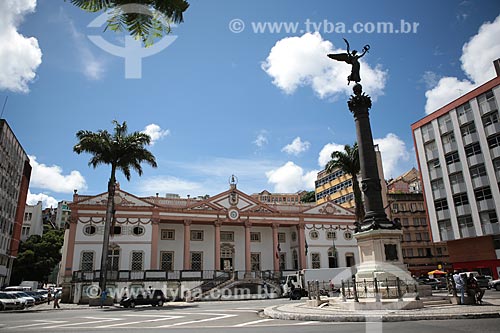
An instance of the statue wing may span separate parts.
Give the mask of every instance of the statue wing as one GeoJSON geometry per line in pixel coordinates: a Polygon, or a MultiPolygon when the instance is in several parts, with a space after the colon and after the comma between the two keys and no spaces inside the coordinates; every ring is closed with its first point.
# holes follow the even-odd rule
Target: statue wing
{"type": "Polygon", "coordinates": [[[338,54],[328,54],[327,56],[332,59],[334,60],[341,61],[345,62],[349,64],[350,62],[349,56],[348,53],[340,53],[338,54]]]}

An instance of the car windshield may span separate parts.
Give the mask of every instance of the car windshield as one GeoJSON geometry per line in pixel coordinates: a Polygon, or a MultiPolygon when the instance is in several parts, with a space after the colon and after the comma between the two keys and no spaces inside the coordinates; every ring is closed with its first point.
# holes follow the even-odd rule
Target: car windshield
{"type": "Polygon", "coordinates": [[[484,276],[476,276],[475,278],[478,280],[485,280],[488,279],[484,276]]]}
{"type": "Polygon", "coordinates": [[[1,292],[0,294],[0,298],[6,299],[9,298],[6,293],[1,292]]]}

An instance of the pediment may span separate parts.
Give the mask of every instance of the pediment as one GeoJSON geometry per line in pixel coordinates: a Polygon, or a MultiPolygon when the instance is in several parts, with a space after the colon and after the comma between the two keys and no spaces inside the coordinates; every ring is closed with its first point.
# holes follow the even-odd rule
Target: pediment
{"type": "Polygon", "coordinates": [[[187,210],[206,210],[227,211],[232,208],[236,208],[241,212],[256,212],[273,213],[277,211],[274,208],[270,207],[246,194],[236,189],[232,189],[192,205],[187,210]]]}
{"type": "Polygon", "coordinates": [[[307,214],[330,215],[344,215],[353,216],[355,215],[353,211],[349,209],[343,207],[339,205],[332,202],[326,202],[324,203],[308,209],[302,212],[303,214],[307,214]]]}
{"type": "MultiPolygon", "coordinates": [[[[153,207],[154,205],[135,196],[129,193],[122,190],[115,190],[115,206],[136,207],[153,207]]],[[[102,205],[106,206],[108,199],[108,193],[106,192],[101,194],[88,198],[82,201],[78,202],[79,205],[102,205]]]]}

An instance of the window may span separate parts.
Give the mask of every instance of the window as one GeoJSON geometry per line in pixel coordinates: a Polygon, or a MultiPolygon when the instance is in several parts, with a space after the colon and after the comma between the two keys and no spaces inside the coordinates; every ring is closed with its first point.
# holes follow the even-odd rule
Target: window
{"type": "Polygon", "coordinates": [[[478,178],[484,176],[486,176],[486,170],[484,164],[478,164],[478,165],[471,167],[470,170],[471,178],[473,179],[478,178]]]}
{"type": "Polygon", "coordinates": [[[426,155],[427,157],[432,156],[436,151],[437,153],[437,147],[435,141],[432,141],[425,144],[425,149],[426,155]]]}
{"type": "Polygon", "coordinates": [[[402,218],[402,225],[405,226],[409,226],[409,219],[407,218],[402,218]]]}
{"type": "Polygon", "coordinates": [[[170,252],[162,251],[160,254],[160,261],[161,259],[160,269],[164,271],[173,271],[174,269],[174,252],[170,252]]]}
{"type": "Polygon", "coordinates": [[[471,215],[465,215],[467,216],[462,216],[458,217],[458,222],[459,228],[472,228],[474,227],[473,220],[471,215]]]}
{"type": "Polygon", "coordinates": [[[260,253],[251,253],[251,270],[254,271],[261,271],[260,253]]]}
{"type": "Polygon", "coordinates": [[[453,199],[455,206],[460,206],[469,204],[468,197],[467,198],[467,193],[461,193],[453,196],[453,199]]]}
{"type": "Polygon", "coordinates": [[[416,233],[415,235],[416,241],[422,241],[422,238],[421,233],[416,233]]]}
{"type": "Polygon", "coordinates": [[[408,248],[407,250],[406,248],[407,257],[412,257],[414,256],[413,251],[413,249],[412,248],[408,248]]]}
{"type": "Polygon", "coordinates": [[[296,241],[297,237],[297,236],[296,232],[292,232],[291,235],[291,239],[294,243],[296,241]]]}
{"type": "Polygon", "coordinates": [[[334,240],[338,237],[336,237],[336,232],[334,231],[327,231],[326,236],[327,239],[330,240],[334,240]]]}
{"type": "Polygon", "coordinates": [[[203,268],[203,260],[202,262],[203,256],[203,252],[190,252],[190,253],[191,270],[202,270],[203,268]]]}
{"type": "Polygon", "coordinates": [[[92,225],[88,225],[83,228],[83,230],[84,234],[88,236],[94,235],[97,231],[97,230],[96,226],[92,225]]]}
{"type": "Polygon", "coordinates": [[[113,235],[120,235],[122,232],[122,227],[120,226],[114,226],[112,232],[113,230],[113,235]]]}
{"type": "Polygon", "coordinates": [[[441,133],[446,133],[452,130],[452,122],[450,114],[448,113],[438,118],[438,121],[441,133]]]}
{"type": "Polygon", "coordinates": [[[470,123],[465,125],[461,127],[461,135],[464,137],[471,134],[476,133],[476,127],[474,123],[472,122],[470,123]]]}
{"type": "Polygon", "coordinates": [[[449,177],[450,183],[452,186],[457,184],[461,184],[464,183],[464,180],[462,172],[456,172],[458,173],[451,174],[449,177]]]}
{"type": "Polygon", "coordinates": [[[294,249],[292,252],[292,259],[293,269],[298,269],[298,255],[296,250],[294,249]]]}
{"type": "Polygon", "coordinates": [[[162,229],[161,232],[161,239],[164,240],[175,240],[175,230],[171,229],[162,229]]]}
{"type": "Polygon", "coordinates": [[[351,267],[355,265],[355,258],[353,253],[346,253],[345,257],[346,261],[346,267],[351,267]]]}
{"type": "Polygon", "coordinates": [[[330,247],[328,250],[328,254],[329,268],[336,268],[338,267],[337,258],[337,251],[334,247],[330,247]]]}
{"type": "Polygon", "coordinates": [[[203,241],[203,230],[193,230],[191,231],[190,240],[193,241],[203,241]]]}
{"type": "Polygon", "coordinates": [[[441,200],[437,200],[434,202],[436,211],[439,211],[448,209],[448,207],[447,200],[445,199],[439,199],[441,200]]]}
{"type": "Polygon", "coordinates": [[[133,251],[131,254],[131,270],[134,271],[142,271],[143,269],[143,261],[144,253],[141,251],[133,251]]]}
{"type": "Polygon", "coordinates": [[[429,170],[432,170],[440,168],[440,164],[439,159],[435,159],[433,160],[432,160],[428,162],[428,166],[429,170]]]}
{"type": "Polygon", "coordinates": [[[251,232],[250,234],[250,238],[251,242],[260,242],[261,240],[261,236],[260,232],[251,232]]]}
{"type": "Polygon", "coordinates": [[[487,187],[483,187],[478,189],[473,190],[477,201],[487,200],[488,199],[492,199],[492,195],[491,190],[489,186],[485,186],[487,187]]]}
{"type": "Polygon", "coordinates": [[[133,231],[133,235],[138,236],[143,235],[145,231],[144,227],[140,226],[135,226],[137,227],[134,227],[132,231],[133,231]]]}
{"type": "Polygon", "coordinates": [[[310,231],[309,235],[312,240],[314,240],[318,239],[319,235],[318,231],[314,230],[313,230],[311,231],[310,231]]]}
{"type": "Polygon", "coordinates": [[[500,134],[497,134],[492,136],[487,139],[488,145],[488,147],[491,149],[500,146],[500,134]]]}
{"type": "Polygon", "coordinates": [[[460,117],[467,114],[471,112],[471,107],[469,102],[467,102],[462,105],[458,107],[457,108],[456,110],[459,117],[460,117]]]}
{"type": "Polygon", "coordinates": [[[498,111],[497,111],[490,113],[482,117],[482,119],[484,127],[486,127],[492,124],[497,123],[498,123],[498,111]]]}
{"type": "Polygon", "coordinates": [[[221,231],[220,234],[220,241],[223,242],[234,242],[234,232],[228,231],[221,231]]]}
{"type": "Polygon", "coordinates": [[[113,271],[117,271],[119,268],[120,248],[110,248],[108,251],[108,270],[113,271]]]}
{"type": "Polygon", "coordinates": [[[441,256],[443,253],[442,248],[441,247],[437,247],[436,249],[437,255],[441,256]]]}
{"type": "Polygon", "coordinates": [[[453,133],[449,133],[442,136],[442,143],[445,144],[450,144],[455,142],[455,137],[453,133]]]}
{"type": "Polygon", "coordinates": [[[493,210],[488,211],[480,212],[480,216],[481,224],[494,223],[498,223],[498,218],[496,212],[493,210]]]}
{"type": "Polygon", "coordinates": [[[448,165],[459,162],[460,161],[459,157],[458,152],[454,151],[456,152],[449,153],[445,155],[445,158],[446,162],[448,165]]]}
{"type": "Polygon", "coordinates": [[[80,270],[85,271],[93,271],[94,267],[94,252],[88,251],[83,251],[81,255],[81,257],[80,270]]]}
{"type": "Polygon", "coordinates": [[[347,240],[351,240],[352,238],[352,233],[348,231],[344,232],[344,238],[347,240]]]}
{"type": "Polygon", "coordinates": [[[478,143],[474,143],[464,147],[465,149],[466,156],[469,157],[480,154],[481,152],[480,144],[478,143]]]}
{"type": "Polygon", "coordinates": [[[285,243],[286,241],[286,233],[279,232],[278,235],[278,242],[281,243],[285,243]]]}
{"type": "Polygon", "coordinates": [[[452,222],[448,219],[446,220],[444,220],[438,221],[438,227],[440,235],[442,241],[451,240],[453,240],[454,239],[453,234],[451,223],[452,222]]]}
{"type": "Polygon", "coordinates": [[[434,191],[442,189],[444,189],[444,183],[442,179],[440,177],[439,179],[433,180],[431,183],[432,190],[434,191]]]}
{"type": "Polygon", "coordinates": [[[495,172],[500,172],[500,158],[495,159],[493,160],[493,164],[495,172]]]}
{"type": "Polygon", "coordinates": [[[286,253],[280,253],[279,256],[279,266],[281,271],[286,270],[286,253]]]}
{"type": "Polygon", "coordinates": [[[314,252],[312,254],[311,252],[311,257],[312,267],[313,269],[317,269],[321,268],[320,255],[320,253],[314,252]]]}
{"type": "Polygon", "coordinates": [[[404,233],[404,241],[407,242],[411,242],[411,234],[409,233],[404,233]]]}
{"type": "Polygon", "coordinates": [[[423,240],[426,241],[430,241],[429,234],[428,232],[424,232],[423,235],[423,240]]]}
{"type": "Polygon", "coordinates": [[[418,251],[418,255],[419,257],[423,257],[424,255],[424,249],[422,248],[418,248],[417,251],[418,251]]]}
{"type": "Polygon", "coordinates": [[[481,112],[482,113],[486,113],[490,111],[491,110],[496,110],[497,108],[495,98],[493,93],[492,90],[490,90],[477,97],[478,104],[481,112]]]}

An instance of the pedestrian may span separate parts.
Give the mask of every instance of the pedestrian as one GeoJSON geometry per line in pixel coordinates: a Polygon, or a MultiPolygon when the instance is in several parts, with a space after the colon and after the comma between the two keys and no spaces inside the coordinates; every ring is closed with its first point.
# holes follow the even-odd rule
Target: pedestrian
{"type": "Polygon", "coordinates": [[[453,277],[455,284],[455,285],[457,292],[460,292],[460,300],[461,300],[460,304],[464,305],[465,298],[464,294],[466,285],[465,282],[465,281],[460,274],[456,271],[453,277]]]}
{"type": "Polygon", "coordinates": [[[473,298],[475,304],[482,304],[482,298],[484,295],[485,291],[480,288],[478,283],[472,273],[469,273],[469,276],[467,280],[467,294],[473,298]]]}
{"type": "Polygon", "coordinates": [[[295,286],[293,282],[291,281],[293,280],[289,280],[288,282],[289,292],[289,299],[292,300],[296,297],[294,297],[295,286]]]}
{"type": "Polygon", "coordinates": [[[49,306],[52,298],[52,296],[51,291],[49,289],[47,296],[48,304],[49,306]]]}
{"type": "Polygon", "coordinates": [[[100,303],[100,307],[103,308],[103,306],[106,300],[107,296],[107,292],[108,291],[104,290],[101,292],[100,303]]]}
{"type": "Polygon", "coordinates": [[[57,292],[56,290],[54,297],[54,303],[53,308],[56,309],[56,308],[60,309],[59,303],[59,299],[61,294],[61,292],[57,292]]]}

